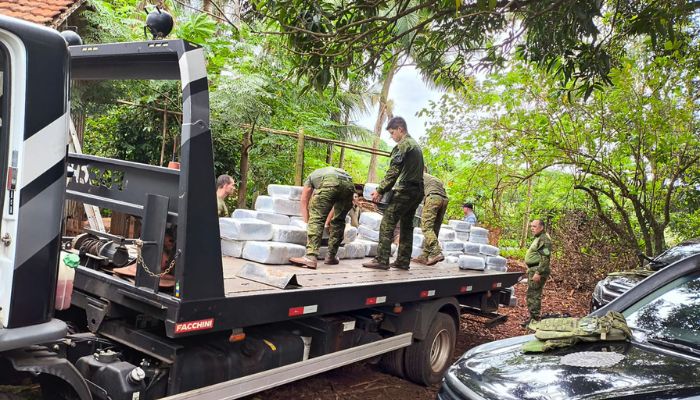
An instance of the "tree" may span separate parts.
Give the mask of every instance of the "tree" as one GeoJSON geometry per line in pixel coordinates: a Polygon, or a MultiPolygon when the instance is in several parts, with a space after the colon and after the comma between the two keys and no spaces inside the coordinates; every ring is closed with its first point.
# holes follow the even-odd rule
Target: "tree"
{"type": "Polygon", "coordinates": [[[635,56],[622,60],[621,66],[611,71],[611,79],[615,85],[595,93],[587,100],[571,98],[560,91],[552,80],[524,65],[516,66],[507,74],[491,77],[480,83],[473,83],[462,97],[446,96],[444,104],[458,104],[431,130],[451,143],[466,142],[476,158],[496,168],[505,168],[506,175],[525,180],[549,169],[570,177],[573,187],[585,194],[598,215],[630,248],[639,248],[648,255],[657,254],[666,248],[665,236],[674,212],[678,210],[682,194],[686,197],[697,188],[700,156],[700,133],[698,129],[696,81],[698,64],[694,58],[685,58],[679,53],[675,56],[653,58],[638,45],[635,56]],[[465,115],[459,115],[465,109],[470,111],[465,115]]]}
{"type": "Polygon", "coordinates": [[[259,0],[253,2],[258,13],[268,21],[274,33],[287,35],[290,54],[300,74],[307,76],[313,85],[320,88],[344,81],[348,71],[360,70],[372,75],[386,60],[386,55],[397,42],[410,37],[409,52],[421,55],[419,68],[432,76],[436,82],[455,87],[462,87],[464,78],[475,69],[502,66],[516,54],[558,74],[564,83],[571,83],[573,88],[589,94],[594,87],[610,82],[610,71],[625,53],[625,42],[640,35],[651,37],[655,51],[664,54],[666,43],[679,41],[682,27],[700,5],[698,1],[672,0],[646,0],[634,1],[600,0],[589,1],[575,0],[544,1],[540,0],[422,0],[386,0],[351,2],[324,0],[287,0],[267,1],[259,0]],[[408,30],[397,33],[396,26],[402,18],[418,15],[420,22],[408,30]],[[450,58],[448,65],[442,65],[444,58],[450,58]]]}

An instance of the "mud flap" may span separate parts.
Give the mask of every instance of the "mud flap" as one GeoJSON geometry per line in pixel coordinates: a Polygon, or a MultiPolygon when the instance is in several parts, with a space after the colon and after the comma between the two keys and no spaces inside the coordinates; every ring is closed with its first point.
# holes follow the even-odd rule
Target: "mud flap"
{"type": "Polygon", "coordinates": [[[59,357],[45,347],[41,346],[31,346],[2,353],[3,357],[8,359],[12,364],[13,368],[18,371],[28,372],[34,375],[43,374],[51,375],[67,383],[77,394],[81,400],[93,400],[86,382],[75,367],[68,360],[59,357]]]}

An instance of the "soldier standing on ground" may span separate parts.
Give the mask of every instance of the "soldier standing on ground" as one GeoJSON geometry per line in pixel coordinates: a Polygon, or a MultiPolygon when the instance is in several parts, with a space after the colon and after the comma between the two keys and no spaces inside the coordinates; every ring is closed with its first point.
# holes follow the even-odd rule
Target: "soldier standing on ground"
{"type": "Polygon", "coordinates": [[[529,312],[529,317],[522,325],[527,326],[532,320],[539,320],[540,316],[542,294],[544,285],[550,274],[550,259],[552,251],[552,244],[550,236],[544,231],[545,227],[543,221],[539,219],[535,219],[530,224],[531,231],[535,238],[525,254],[525,262],[528,268],[528,286],[526,298],[527,305],[529,312]]]}
{"type": "Polygon", "coordinates": [[[424,168],[422,151],[418,144],[408,133],[405,120],[400,117],[394,117],[388,123],[386,128],[397,145],[392,149],[390,165],[384,178],[372,195],[372,201],[379,202],[384,194],[393,189],[394,193],[385,211],[381,222],[377,255],[372,261],[363,264],[363,267],[386,270],[392,267],[405,270],[410,268],[413,238],[413,220],[415,212],[423,197],[423,172],[424,168]],[[388,265],[391,252],[391,243],[394,229],[399,221],[401,227],[398,254],[394,264],[388,265]]]}
{"type": "Polygon", "coordinates": [[[449,202],[443,183],[437,178],[424,172],[423,177],[425,194],[421,216],[421,229],[424,236],[423,247],[423,253],[412,260],[418,263],[428,265],[433,265],[444,260],[444,256],[438,240],[439,233],[446,210],[449,202]]]}
{"type": "Polygon", "coordinates": [[[339,261],[336,255],[344,236],[345,220],[348,212],[352,207],[355,190],[351,176],[345,171],[339,168],[331,167],[325,167],[314,171],[310,174],[304,184],[301,197],[301,212],[303,220],[308,223],[306,256],[290,258],[290,262],[313,269],[317,268],[317,258],[323,235],[325,221],[332,211],[333,215],[329,225],[328,253],[325,259],[325,265],[337,265],[339,261]]]}
{"type": "Polygon", "coordinates": [[[230,214],[226,205],[225,199],[232,195],[235,191],[235,180],[230,176],[225,174],[219,176],[216,181],[217,189],[216,193],[217,199],[218,217],[230,217],[230,214]]]}

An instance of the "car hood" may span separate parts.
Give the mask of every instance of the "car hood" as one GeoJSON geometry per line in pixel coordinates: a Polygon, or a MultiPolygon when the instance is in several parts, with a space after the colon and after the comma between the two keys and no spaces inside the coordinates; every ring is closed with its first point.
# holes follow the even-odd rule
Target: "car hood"
{"type": "Polygon", "coordinates": [[[524,354],[521,350],[522,344],[535,338],[531,335],[493,343],[475,348],[467,353],[448,370],[445,384],[455,392],[462,393],[466,399],[478,396],[488,399],[560,399],[647,398],[675,398],[700,394],[700,360],[694,360],[633,342],[602,342],[583,344],[542,354],[524,354]],[[566,366],[560,363],[562,356],[581,351],[612,351],[624,355],[624,359],[612,367],[590,368],[566,366]]]}

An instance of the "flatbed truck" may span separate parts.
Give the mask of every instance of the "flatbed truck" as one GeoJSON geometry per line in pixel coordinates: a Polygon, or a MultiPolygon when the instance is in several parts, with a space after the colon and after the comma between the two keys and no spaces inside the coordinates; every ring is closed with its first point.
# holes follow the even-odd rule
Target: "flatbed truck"
{"type": "Polygon", "coordinates": [[[290,266],[269,266],[221,256],[219,225],[216,212],[213,152],[209,122],[208,85],[203,48],[182,40],[172,40],[69,46],[56,31],[0,15],[0,63],[2,81],[0,147],[2,221],[0,232],[0,384],[40,383],[44,399],[234,399],[364,359],[378,359],[389,372],[421,384],[436,383],[451,362],[460,315],[465,306],[491,312],[510,300],[506,289],[518,281],[520,273],[461,271],[456,266],[442,263],[432,267],[412,265],[410,270],[375,271],[361,268],[361,260],[342,260],[340,265],[311,270],[290,266]],[[83,80],[134,80],[140,79],[180,80],[182,91],[182,123],[179,170],[68,152],[71,82],[83,80]],[[91,236],[114,247],[136,246],[139,257],[133,281],[109,272],[109,256],[76,249],[81,264],[76,268],[70,309],[54,311],[57,277],[61,262],[63,209],[66,198],[139,217],[143,223],[139,239],[130,239],[92,231],[91,236]],[[175,287],[165,290],[159,286],[164,233],[169,228],[176,230],[175,287]]]}

